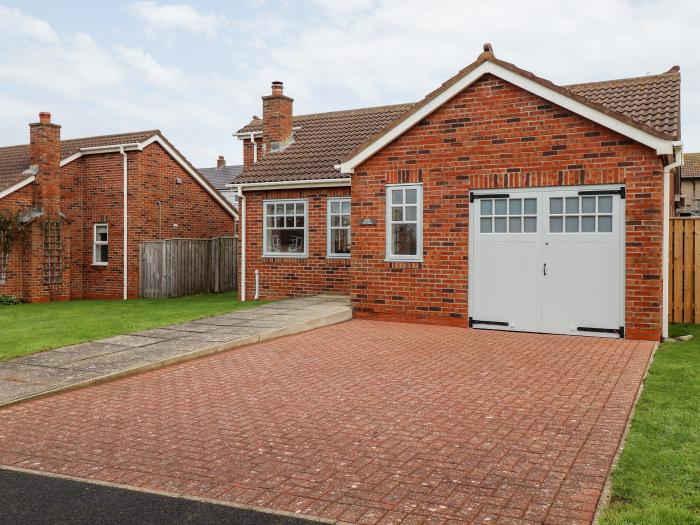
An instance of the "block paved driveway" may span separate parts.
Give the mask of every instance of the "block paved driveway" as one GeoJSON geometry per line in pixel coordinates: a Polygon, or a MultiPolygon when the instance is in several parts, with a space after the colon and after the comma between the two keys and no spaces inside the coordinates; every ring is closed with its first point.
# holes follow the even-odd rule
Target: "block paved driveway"
{"type": "Polygon", "coordinates": [[[92,387],[0,409],[0,464],[69,475],[357,523],[590,523],[653,348],[653,343],[605,339],[486,331],[357,320],[212,356],[92,387]]]}

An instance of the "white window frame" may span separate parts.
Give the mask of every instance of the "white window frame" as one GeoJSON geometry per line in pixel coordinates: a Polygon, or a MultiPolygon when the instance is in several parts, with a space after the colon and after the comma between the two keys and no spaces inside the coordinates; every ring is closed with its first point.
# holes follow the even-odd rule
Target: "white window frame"
{"type": "MultiPolygon", "coordinates": [[[[394,184],[386,185],[386,193],[385,197],[386,205],[386,229],[385,233],[386,251],[386,261],[423,262],[423,187],[422,183],[413,183],[411,184],[394,184]],[[391,211],[392,207],[392,191],[397,188],[404,189],[414,189],[417,191],[416,200],[417,204],[416,217],[416,249],[417,253],[414,255],[397,255],[392,253],[393,246],[392,237],[392,228],[393,224],[391,211]]],[[[398,224],[415,222],[400,221],[398,224]]]]}
{"type": "MultiPolygon", "coordinates": [[[[108,252],[109,250],[109,227],[107,223],[95,223],[93,226],[93,260],[92,262],[93,266],[108,266],[108,261],[97,261],[97,247],[105,245],[108,246],[108,252]],[[107,241],[99,241],[97,237],[97,228],[104,226],[106,230],[107,234],[107,241]]],[[[109,260],[109,254],[107,259],[109,260]]]]}
{"type": "Polygon", "coordinates": [[[263,201],[263,219],[262,223],[263,231],[263,257],[272,258],[308,258],[309,227],[308,220],[308,199],[269,199],[263,201]],[[304,206],[304,251],[299,253],[289,252],[285,253],[271,252],[267,252],[267,238],[268,234],[267,219],[267,204],[295,204],[302,203],[304,206]]]}
{"type": "MultiPolygon", "coordinates": [[[[331,222],[331,213],[332,203],[340,203],[342,208],[342,203],[350,203],[351,199],[348,197],[334,197],[327,200],[327,226],[326,230],[327,242],[327,258],[340,258],[345,259],[350,258],[351,253],[343,254],[345,253],[338,254],[332,252],[332,229],[347,229],[351,240],[352,236],[352,223],[346,227],[332,227],[331,222]]],[[[350,220],[352,220],[352,209],[350,212],[350,220]]]]}

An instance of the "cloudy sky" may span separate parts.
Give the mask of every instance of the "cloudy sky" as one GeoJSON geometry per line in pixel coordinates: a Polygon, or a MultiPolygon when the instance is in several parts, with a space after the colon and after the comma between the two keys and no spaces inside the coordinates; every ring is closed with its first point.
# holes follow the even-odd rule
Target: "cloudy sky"
{"type": "Polygon", "coordinates": [[[660,73],[679,63],[682,74],[683,138],[686,151],[700,151],[700,1],[545,0],[512,1],[421,0],[199,1],[186,3],[151,1],[0,1],[0,145],[28,142],[28,123],[37,119],[38,111],[51,111],[65,138],[158,128],[199,167],[214,165],[217,154],[224,154],[230,163],[241,162],[241,147],[231,134],[261,110],[260,96],[268,93],[271,79],[285,81],[285,93],[295,98],[295,114],[416,101],[478,56],[483,42],[492,42],[496,56],[560,84],[660,73]]]}

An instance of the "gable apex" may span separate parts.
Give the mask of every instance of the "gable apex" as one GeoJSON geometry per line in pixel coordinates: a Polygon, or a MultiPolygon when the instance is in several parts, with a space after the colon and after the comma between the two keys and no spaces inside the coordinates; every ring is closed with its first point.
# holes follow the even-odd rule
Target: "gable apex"
{"type": "Polygon", "coordinates": [[[490,44],[485,44],[484,49],[475,62],[469,65],[413,106],[409,110],[358,146],[341,160],[337,167],[341,173],[352,173],[354,168],[369,158],[430,114],[484,76],[490,74],[583,117],[615,131],[655,150],[657,154],[672,154],[674,144],[679,144],[675,137],[634,120],[627,116],[575,93],[571,90],[539,77],[512,64],[495,58],[490,44]]]}

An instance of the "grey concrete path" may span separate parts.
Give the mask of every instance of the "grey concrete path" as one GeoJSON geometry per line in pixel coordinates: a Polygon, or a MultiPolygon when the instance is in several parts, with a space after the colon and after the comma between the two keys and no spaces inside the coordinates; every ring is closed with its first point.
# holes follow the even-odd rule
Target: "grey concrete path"
{"type": "Polygon", "coordinates": [[[280,301],[212,317],[191,321],[42,352],[0,363],[0,406],[58,391],[66,390],[137,373],[190,359],[231,349],[344,321],[352,317],[348,298],[336,296],[315,296],[280,301]]]}

